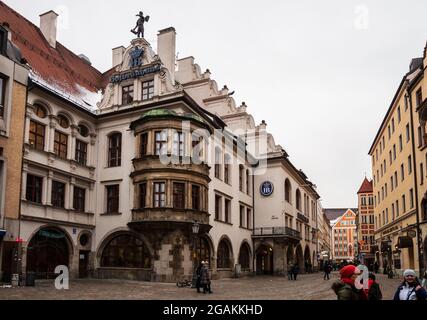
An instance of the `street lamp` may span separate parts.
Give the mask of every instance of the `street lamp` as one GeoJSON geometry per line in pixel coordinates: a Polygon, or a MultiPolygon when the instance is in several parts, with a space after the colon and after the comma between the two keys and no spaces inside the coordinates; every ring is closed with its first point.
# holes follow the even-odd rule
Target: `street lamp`
{"type": "Polygon", "coordinates": [[[197,254],[195,250],[196,250],[196,242],[200,228],[200,224],[196,221],[195,221],[192,226],[192,235],[193,235],[192,239],[192,243],[193,251],[192,249],[193,255],[193,271],[192,284],[192,288],[194,288],[196,287],[197,279],[197,272],[196,274],[197,269],[196,262],[197,254]]]}

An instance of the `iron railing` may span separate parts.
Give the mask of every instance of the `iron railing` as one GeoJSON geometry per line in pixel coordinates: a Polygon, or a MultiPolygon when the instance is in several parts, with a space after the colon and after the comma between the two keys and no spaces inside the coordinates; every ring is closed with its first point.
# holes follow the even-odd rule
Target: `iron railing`
{"type": "Polygon", "coordinates": [[[299,239],[302,239],[301,234],[299,231],[286,227],[269,227],[265,228],[260,228],[254,229],[254,236],[286,236],[299,239]]]}

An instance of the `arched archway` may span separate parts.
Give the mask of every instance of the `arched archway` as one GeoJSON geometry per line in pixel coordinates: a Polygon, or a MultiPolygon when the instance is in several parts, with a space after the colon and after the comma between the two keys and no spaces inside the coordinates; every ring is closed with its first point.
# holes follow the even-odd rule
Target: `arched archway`
{"type": "Polygon", "coordinates": [[[197,266],[201,261],[207,261],[211,267],[212,263],[212,254],[210,242],[206,237],[198,237],[195,243],[196,262],[197,266]]]}
{"type": "Polygon", "coordinates": [[[27,272],[35,272],[38,279],[50,279],[56,277],[55,270],[56,267],[62,265],[70,267],[70,257],[73,251],[73,246],[68,234],[64,231],[55,227],[45,227],[37,231],[30,240],[27,249],[27,272]]]}
{"type": "Polygon", "coordinates": [[[301,245],[299,244],[296,249],[296,262],[298,266],[300,271],[304,270],[304,260],[303,251],[301,245]]]}
{"type": "Polygon", "coordinates": [[[218,245],[217,254],[217,268],[220,269],[231,269],[232,267],[232,246],[230,241],[227,237],[223,237],[220,241],[218,245]]]}
{"type": "Polygon", "coordinates": [[[309,247],[308,244],[305,248],[304,253],[304,270],[306,273],[310,272],[310,269],[312,265],[311,260],[311,256],[309,247]]]}
{"type": "Polygon", "coordinates": [[[241,266],[242,271],[250,271],[251,267],[251,250],[249,245],[245,240],[240,247],[239,256],[239,263],[241,266]]]}
{"type": "Polygon", "coordinates": [[[273,261],[274,253],[273,249],[270,245],[266,244],[262,244],[257,250],[256,253],[256,270],[257,274],[259,274],[272,275],[274,271],[273,266],[273,261]]]}
{"type": "Polygon", "coordinates": [[[289,245],[287,249],[287,262],[289,266],[290,264],[294,263],[294,249],[292,245],[289,245]]]}

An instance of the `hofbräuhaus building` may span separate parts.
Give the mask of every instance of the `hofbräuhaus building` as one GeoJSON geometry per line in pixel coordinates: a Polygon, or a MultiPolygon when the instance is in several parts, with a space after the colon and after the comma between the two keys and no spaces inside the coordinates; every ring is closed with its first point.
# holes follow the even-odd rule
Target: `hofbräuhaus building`
{"type": "Polygon", "coordinates": [[[214,278],[230,277],[237,273],[284,274],[290,262],[299,264],[301,270],[317,268],[318,254],[319,196],[314,185],[301,170],[296,169],[283,149],[266,130],[266,122],[256,125],[245,104],[237,106],[227,87],[220,89],[207,69],[204,73],[191,57],[176,60],[174,27],[158,31],[157,53],[143,37],[135,38],[127,46],[112,49],[112,68],[104,73],[95,69],[87,57],[75,54],[56,41],[56,12],[50,11],[41,15],[39,28],[0,1],[0,23],[7,26],[11,42],[18,48],[30,70],[25,118],[24,153],[21,190],[21,207],[16,226],[6,231],[6,239],[18,239],[21,259],[18,267],[22,273],[35,272],[39,278],[53,277],[58,265],[68,265],[71,277],[119,278],[154,281],[175,281],[191,277],[195,266],[201,260],[208,261],[214,278]]]}

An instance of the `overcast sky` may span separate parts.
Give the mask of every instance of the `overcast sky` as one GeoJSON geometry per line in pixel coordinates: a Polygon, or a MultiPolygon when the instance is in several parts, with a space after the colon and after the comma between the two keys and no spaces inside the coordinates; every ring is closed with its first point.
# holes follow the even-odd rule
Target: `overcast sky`
{"type": "Polygon", "coordinates": [[[371,167],[368,152],[379,127],[403,76],[408,70],[411,59],[422,55],[427,38],[426,0],[398,1],[387,0],[357,1],[348,0],[298,1],[268,0],[262,1],[148,0],[142,1],[128,0],[112,1],[90,0],[33,0],[5,0],[6,3],[37,25],[39,24],[39,14],[52,9],[61,15],[58,40],[76,54],[85,53],[99,70],[104,71],[111,67],[111,49],[121,45],[127,46],[133,37],[129,30],[134,27],[139,10],[151,16],[144,36],[156,48],[157,31],[170,26],[176,29],[179,58],[192,55],[203,70],[209,68],[220,89],[225,84],[233,91],[238,105],[244,100],[258,125],[264,119],[276,140],[290,155],[290,159],[297,168],[301,168],[318,187],[324,207],[357,207],[357,192],[366,174],[371,177],[371,167]]]}

